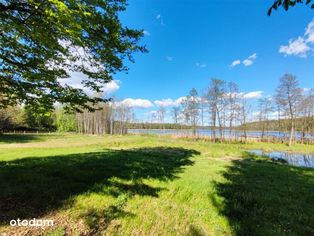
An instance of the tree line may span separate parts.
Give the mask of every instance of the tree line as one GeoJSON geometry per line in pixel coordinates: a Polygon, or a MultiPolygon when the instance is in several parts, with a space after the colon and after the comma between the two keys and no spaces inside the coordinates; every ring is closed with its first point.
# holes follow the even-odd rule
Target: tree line
{"type": "MultiPolygon", "coordinates": [[[[273,130],[281,131],[283,133],[289,133],[288,142],[290,146],[296,137],[296,131],[300,132],[302,142],[313,138],[314,130],[314,89],[304,89],[300,88],[299,83],[295,75],[285,74],[279,80],[274,96],[258,99],[258,106],[254,108],[246,99],[245,94],[241,93],[237,84],[233,82],[228,82],[216,78],[212,78],[208,87],[200,95],[195,88],[190,90],[189,94],[183,99],[180,105],[172,108],[171,112],[174,124],[183,123],[189,125],[192,129],[192,134],[196,136],[198,125],[204,126],[204,120],[208,121],[208,126],[211,131],[212,140],[220,140],[221,142],[226,138],[230,138],[240,133],[233,130],[241,131],[245,141],[247,138],[247,131],[252,128],[251,122],[255,120],[258,128],[261,132],[261,140],[267,136],[267,132],[273,130]],[[271,126],[275,119],[277,122],[277,127],[271,126]]],[[[157,112],[159,118],[159,122],[163,120],[164,108],[161,106],[157,112]]]]}
{"type": "Polygon", "coordinates": [[[30,106],[10,106],[6,108],[0,109],[0,132],[25,132],[23,131],[35,132],[39,131],[44,132],[50,131],[67,132],[75,132],[85,134],[93,134],[97,135],[110,134],[126,134],[128,126],[131,122],[134,116],[131,106],[112,100],[109,102],[101,102],[97,105],[93,105],[93,111],[87,109],[77,112],[72,112],[61,106],[57,106],[52,110],[39,112],[38,109],[34,109],[30,106]]]}
{"type": "Polygon", "coordinates": [[[247,139],[249,130],[255,129],[260,131],[261,140],[268,138],[268,131],[278,131],[289,135],[287,139],[290,145],[295,140],[297,130],[300,141],[312,140],[314,132],[314,89],[301,89],[295,75],[285,74],[280,79],[274,96],[259,99],[256,108],[248,103],[244,93],[240,92],[239,87],[236,83],[214,78],[210,80],[209,86],[200,93],[194,88],[181,100],[180,104],[172,107],[171,111],[172,123],[165,123],[165,117],[167,112],[165,106],[160,106],[154,115],[154,119],[150,122],[135,122],[133,110],[128,104],[113,99],[109,102],[101,102],[93,106],[93,111],[86,109],[79,112],[68,112],[62,107],[58,107],[51,112],[44,109],[40,112],[30,106],[11,106],[0,110],[0,130],[5,131],[20,130],[74,132],[99,135],[108,134],[126,134],[128,129],[192,129],[192,135],[196,136],[200,127],[210,129],[212,140],[221,142],[228,138],[240,138],[247,139]]]}

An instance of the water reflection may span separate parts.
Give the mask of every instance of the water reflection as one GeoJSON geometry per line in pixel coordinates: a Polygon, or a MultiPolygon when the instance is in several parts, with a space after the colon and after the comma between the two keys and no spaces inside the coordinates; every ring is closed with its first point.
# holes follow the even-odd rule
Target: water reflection
{"type": "Polygon", "coordinates": [[[314,155],[312,154],[311,154],[292,153],[273,151],[275,152],[265,152],[261,150],[251,150],[247,152],[257,155],[265,156],[275,160],[283,160],[287,162],[289,164],[295,166],[305,167],[314,168],[314,155]]]}
{"type": "MultiPolygon", "coordinates": [[[[188,129],[128,129],[128,133],[137,134],[155,134],[160,135],[164,134],[173,135],[192,135],[193,131],[188,129]]],[[[267,131],[265,132],[264,133],[264,138],[271,137],[287,139],[289,137],[289,133],[287,132],[271,131],[267,131]]],[[[222,132],[224,137],[229,138],[239,137],[243,135],[243,132],[240,130],[233,130],[223,129],[222,132]]],[[[206,129],[197,129],[196,131],[197,135],[202,136],[212,136],[212,130],[206,129]]],[[[247,131],[247,137],[252,138],[259,138],[263,135],[261,131],[247,131]]],[[[295,132],[294,137],[296,139],[301,139],[303,135],[299,132],[295,132]]],[[[311,139],[314,137],[314,133],[310,133],[312,134],[308,134],[303,138],[311,139]]],[[[219,137],[221,132],[217,128],[216,133],[217,137],[219,137]]]]}

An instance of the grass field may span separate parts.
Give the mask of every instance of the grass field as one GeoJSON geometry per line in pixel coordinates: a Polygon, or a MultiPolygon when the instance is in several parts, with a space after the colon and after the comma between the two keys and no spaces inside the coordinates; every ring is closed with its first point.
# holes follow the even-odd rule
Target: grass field
{"type": "Polygon", "coordinates": [[[0,233],[30,235],[209,235],[314,235],[314,170],[294,167],[248,154],[246,149],[283,150],[293,152],[301,152],[314,153],[314,146],[296,145],[290,148],[282,144],[253,143],[247,144],[216,144],[200,140],[196,141],[153,136],[107,136],[103,137],[62,134],[49,134],[45,135],[0,135],[0,233]],[[45,228],[25,227],[13,227],[9,225],[10,219],[54,219],[54,226],[45,228]]]}

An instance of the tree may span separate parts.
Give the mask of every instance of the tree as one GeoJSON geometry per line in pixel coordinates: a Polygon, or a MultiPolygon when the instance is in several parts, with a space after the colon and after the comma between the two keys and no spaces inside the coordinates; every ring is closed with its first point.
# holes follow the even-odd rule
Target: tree
{"type": "Polygon", "coordinates": [[[218,121],[219,128],[220,132],[220,138],[222,142],[223,135],[223,131],[222,114],[221,116],[222,111],[225,107],[225,81],[219,79],[213,78],[212,78],[209,86],[207,95],[209,103],[210,113],[213,129],[213,139],[215,142],[216,138],[216,121],[218,121]]]}
{"type": "Polygon", "coordinates": [[[206,89],[202,89],[200,99],[200,108],[201,124],[202,128],[204,125],[204,117],[206,105],[208,105],[207,94],[207,89],[205,88],[206,89]]]}
{"type": "MultiPolygon", "coordinates": [[[[27,105],[24,108],[24,118],[26,126],[31,129],[40,130],[55,130],[55,122],[54,124],[55,119],[54,112],[52,111],[41,112],[40,109],[34,109],[34,107],[27,105]]],[[[39,107],[43,109],[45,108],[39,107]]]]}
{"type": "Polygon", "coordinates": [[[174,106],[172,109],[172,114],[173,120],[175,124],[179,124],[178,123],[180,112],[180,107],[174,106]]]}
{"type": "Polygon", "coordinates": [[[306,135],[310,136],[309,134],[313,131],[314,123],[314,89],[310,89],[309,91],[304,91],[300,104],[298,107],[298,112],[300,117],[299,120],[299,126],[300,124],[299,130],[301,131],[302,135],[302,142],[304,142],[305,138],[306,135]]]}
{"type": "Polygon", "coordinates": [[[298,81],[294,75],[289,74],[285,74],[284,76],[280,78],[280,82],[277,88],[276,92],[276,96],[275,98],[277,103],[280,107],[282,111],[288,115],[290,122],[289,146],[291,146],[294,135],[295,125],[295,117],[296,119],[298,109],[297,109],[300,102],[301,97],[302,93],[301,89],[299,87],[298,81]]]}
{"type": "Polygon", "coordinates": [[[243,131],[244,140],[246,143],[247,139],[247,126],[248,116],[250,112],[250,106],[247,102],[244,96],[242,95],[240,98],[240,100],[237,108],[238,114],[238,119],[240,124],[243,131]]]}
{"type": "Polygon", "coordinates": [[[271,112],[273,112],[274,108],[273,108],[271,99],[269,98],[262,98],[258,100],[259,114],[259,121],[262,126],[262,130],[261,139],[263,139],[265,134],[266,133],[264,132],[269,130],[269,117],[271,112]]]}
{"type": "Polygon", "coordinates": [[[197,91],[194,87],[193,89],[190,90],[189,95],[185,97],[186,98],[182,100],[183,109],[183,113],[185,117],[185,120],[192,126],[193,130],[193,134],[195,137],[196,133],[196,128],[199,116],[199,109],[200,103],[197,91]]]}
{"type": "Polygon", "coordinates": [[[301,4],[305,3],[306,5],[310,5],[311,8],[314,9],[314,5],[313,0],[275,0],[273,4],[269,9],[268,11],[268,15],[272,15],[271,14],[273,10],[277,10],[279,7],[283,7],[286,11],[291,7],[293,7],[297,4],[301,4]]]}
{"type": "Polygon", "coordinates": [[[115,111],[115,119],[118,124],[117,130],[117,134],[118,133],[122,135],[127,133],[127,126],[126,128],[127,123],[131,122],[133,115],[132,108],[127,104],[120,103],[120,104],[116,106],[115,111]]]}
{"type": "Polygon", "coordinates": [[[110,103],[105,103],[101,102],[94,106],[95,110],[96,111],[90,112],[89,110],[85,110],[76,114],[76,118],[78,123],[78,130],[80,133],[89,134],[103,135],[104,134],[114,134],[115,122],[114,123],[115,108],[115,104],[112,100],[110,103]]]}
{"type": "Polygon", "coordinates": [[[227,102],[228,114],[227,118],[229,122],[229,137],[231,140],[231,135],[234,123],[236,121],[237,115],[237,107],[239,100],[239,89],[237,84],[233,82],[229,82],[227,85],[227,89],[226,98],[227,102]]]}
{"type": "Polygon", "coordinates": [[[17,106],[12,106],[2,109],[0,109],[0,133],[5,130],[11,130],[17,128],[18,128],[24,125],[23,112],[21,107],[17,106]]]}
{"type": "Polygon", "coordinates": [[[93,105],[103,99],[89,96],[81,89],[62,83],[62,79],[69,77],[72,71],[83,73],[85,77],[81,84],[86,88],[100,93],[102,85],[112,80],[114,73],[128,69],[124,64],[126,58],[133,62],[132,53],[137,52],[146,52],[145,47],[137,45],[144,31],[131,29],[122,25],[119,19],[119,13],[126,9],[126,0],[91,0],[87,1],[79,0],[52,0],[48,1],[44,0],[5,0],[0,2],[0,108],[19,103],[23,103],[34,107],[42,106],[46,109],[52,109],[55,102],[59,102],[74,110],[80,110],[84,108],[93,109],[93,105]]]}
{"type": "Polygon", "coordinates": [[[62,132],[76,132],[77,130],[77,122],[76,117],[74,113],[67,113],[62,107],[56,110],[56,123],[57,131],[62,132]]]}
{"type": "Polygon", "coordinates": [[[158,110],[157,111],[157,115],[158,121],[162,126],[164,129],[164,120],[166,112],[165,108],[164,106],[160,106],[158,110]]]}

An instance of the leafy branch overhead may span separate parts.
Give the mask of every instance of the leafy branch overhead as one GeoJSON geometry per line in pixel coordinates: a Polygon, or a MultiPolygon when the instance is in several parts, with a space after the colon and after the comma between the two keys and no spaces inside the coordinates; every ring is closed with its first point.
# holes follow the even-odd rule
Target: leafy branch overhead
{"type": "Polygon", "coordinates": [[[145,47],[138,44],[143,34],[143,30],[136,30],[123,26],[119,19],[119,12],[126,10],[126,0],[5,0],[0,2],[0,106],[5,107],[17,103],[24,103],[36,107],[52,108],[55,102],[63,103],[76,110],[83,108],[91,108],[93,104],[103,99],[88,96],[82,89],[75,88],[61,81],[69,77],[72,71],[84,73],[86,79],[82,82],[84,87],[95,93],[101,92],[101,87],[106,83],[112,80],[115,73],[126,70],[125,61],[134,61],[132,55],[136,52],[146,52],[145,47]]]}
{"type": "Polygon", "coordinates": [[[304,4],[309,5],[313,10],[314,8],[314,1],[312,0],[275,0],[273,4],[269,9],[268,11],[268,15],[272,15],[271,14],[273,10],[277,10],[279,7],[283,7],[286,11],[291,7],[293,7],[297,4],[304,4]]]}

